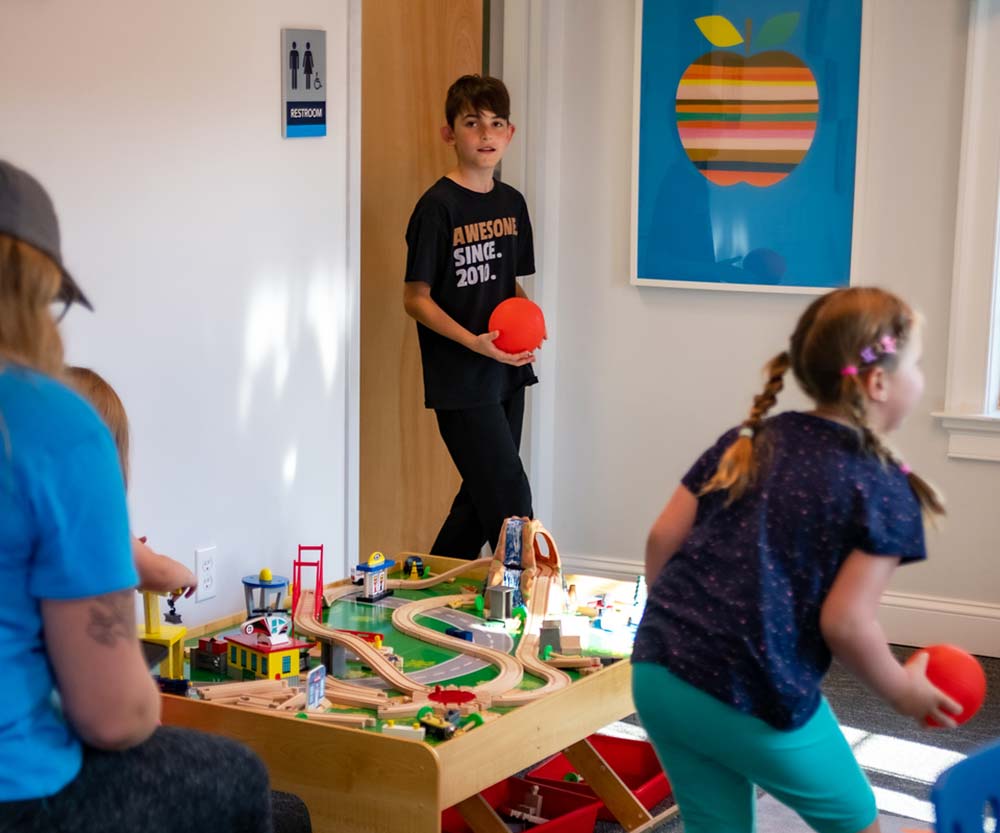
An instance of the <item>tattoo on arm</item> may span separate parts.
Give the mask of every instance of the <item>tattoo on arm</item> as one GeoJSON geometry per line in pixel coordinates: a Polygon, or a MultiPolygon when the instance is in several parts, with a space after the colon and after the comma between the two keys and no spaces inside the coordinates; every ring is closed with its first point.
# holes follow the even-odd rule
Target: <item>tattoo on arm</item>
{"type": "Polygon", "coordinates": [[[136,639],[134,624],[134,603],[132,591],[122,591],[95,598],[90,609],[90,621],[87,627],[87,633],[95,642],[108,647],[114,646],[119,639],[136,639]]]}

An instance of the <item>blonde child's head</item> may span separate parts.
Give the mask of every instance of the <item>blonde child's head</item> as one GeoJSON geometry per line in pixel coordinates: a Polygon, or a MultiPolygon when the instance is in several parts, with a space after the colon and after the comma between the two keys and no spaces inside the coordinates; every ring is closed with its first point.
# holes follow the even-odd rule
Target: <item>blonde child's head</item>
{"type": "Polygon", "coordinates": [[[107,426],[113,437],[117,448],[123,477],[127,485],[129,474],[129,425],[127,415],[120,398],[104,378],[91,369],[80,367],[66,367],[65,372],[66,380],[78,393],[90,402],[107,426]]]}
{"type": "Polygon", "coordinates": [[[901,356],[913,338],[918,320],[911,308],[897,296],[878,288],[856,287],[832,292],[815,300],[801,317],[791,338],[788,353],[794,375],[805,392],[820,406],[842,414],[863,430],[867,430],[866,403],[864,383],[867,376],[878,367],[889,373],[895,371],[901,356]]]}
{"type": "MultiPolygon", "coordinates": [[[[792,335],[788,349],[774,356],[765,366],[766,381],[763,391],[757,395],[737,438],[726,451],[713,478],[706,485],[702,491],[728,490],[730,500],[738,499],[752,483],[755,471],[754,437],[783,387],[785,375],[790,368],[806,394],[825,412],[843,419],[856,429],[863,448],[887,463],[898,463],[870,423],[872,409],[885,407],[872,399],[872,375],[892,375],[910,356],[907,351],[919,350],[920,319],[906,303],[890,292],[872,287],[853,287],[833,291],[813,301],[801,316],[792,335]]],[[[943,503],[933,488],[908,468],[901,465],[925,511],[936,514],[944,513],[943,503]]],[[[907,409],[901,408],[882,420],[888,428],[894,428],[907,409]]]]}

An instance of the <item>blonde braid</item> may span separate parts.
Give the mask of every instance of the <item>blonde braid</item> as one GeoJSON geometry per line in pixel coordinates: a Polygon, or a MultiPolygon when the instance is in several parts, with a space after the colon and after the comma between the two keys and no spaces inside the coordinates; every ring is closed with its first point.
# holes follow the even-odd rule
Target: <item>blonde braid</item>
{"type": "Polygon", "coordinates": [[[755,396],[749,416],[741,425],[740,433],[731,445],[725,451],[713,476],[702,488],[698,495],[702,495],[719,490],[728,490],[727,505],[740,498],[753,481],[756,471],[754,455],[754,436],[770,409],[776,404],[777,396],[784,387],[784,376],[791,364],[791,357],[786,350],[771,359],[766,366],[767,379],[762,393],[755,396]]]}
{"type": "Polygon", "coordinates": [[[847,414],[859,432],[863,450],[876,456],[883,464],[887,464],[891,459],[888,451],[883,445],[868,424],[867,411],[861,381],[858,375],[844,375],[842,385],[842,400],[847,406],[847,414]]]}
{"type": "Polygon", "coordinates": [[[858,375],[844,376],[844,386],[848,388],[844,392],[843,401],[848,403],[848,413],[861,435],[861,442],[864,450],[873,454],[885,465],[893,465],[904,471],[908,482],[925,514],[933,521],[935,516],[944,516],[946,512],[942,497],[930,484],[902,463],[894,451],[884,444],[878,434],[873,431],[868,424],[864,398],[858,375]]]}

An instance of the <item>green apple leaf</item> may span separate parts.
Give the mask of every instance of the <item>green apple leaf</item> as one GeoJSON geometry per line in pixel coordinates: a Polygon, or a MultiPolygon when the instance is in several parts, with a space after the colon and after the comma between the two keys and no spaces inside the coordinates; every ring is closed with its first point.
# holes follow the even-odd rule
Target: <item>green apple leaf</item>
{"type": "Polygon", "coordinates": [[[794,32],[797,27],[800,16],[800,12],[790,12],[777,15],[768,20],[762,27],[754,39],[753,45],[756,51],[777,46],[785,42],[794,32]]]}
{"type": "Polygon", "coordinates": [[[720,15],[710,15],[696,18],[695,23],[707,40],[715,46],[722,48],[734,46],[744,42],[744,38],[728,19],[720,15]]]}

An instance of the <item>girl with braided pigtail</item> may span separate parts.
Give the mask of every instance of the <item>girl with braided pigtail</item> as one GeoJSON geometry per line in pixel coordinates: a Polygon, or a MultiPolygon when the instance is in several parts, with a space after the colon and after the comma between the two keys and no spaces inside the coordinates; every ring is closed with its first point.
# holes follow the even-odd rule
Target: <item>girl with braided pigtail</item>
{"type": "Polygon", "coordinates": [[[791,361],[788,351],[784,351],[772,359],[766,367],[767,381],[763,392],[755,397],[749,416],[741,425],[736,439],[725,451],[713,476],[702,488],[700,494],[718,490],[726,490],[730,502],[739,498],[751,483],[755,470],[754,443],[753,439],[768,412],[775,405],[778,393],[783,389],[785,374],[789,368],[791,361]]]}
{"type": "Polygon", "coordinates": [[[905,474],[912,489],[925,513],[931,516],[944,515],[945,511],[943,500],[935,488],[918,475],[907,465],[897,458],[892,449],[883,444],[882,439],[868,426],[863,389],[858,382],[858,375],[845,375],[845,387],[849,388],[846,398],[850,405],[850,417],[861,433],[863,447],[875,455],[886,464],[895,465],[905,474]]]}
{"type": "Polygon", "coordinates": [[[857,287],[830,292],[811,303],[798,322],[787,349],[767,362],[765,385],[742,424],[725,433],[690,469],[653,526],[646,547],[647,604],[632,654],[635,705],[672,783],[688,833],[753,833],[756,785],[791,807],[820,833],[878,833],[874,795],[819,688],[834,655],[897,710],[923,723],[927,717],[951,728],[962,707],[926,680],[926,657],[903,666],[892,655],[877,619],[878,602],[897,565],[926,558],[922,514],[942,514],[943,504],[932,488],[898,460],[882,440],[913,410],[922,392],[920,320],[902,300],[884,290],[857,287]],[[807,412],[789,411],[770,416],[789,368],[815,407],[807,412]]]}

